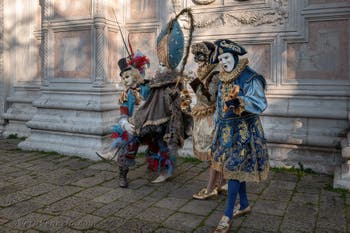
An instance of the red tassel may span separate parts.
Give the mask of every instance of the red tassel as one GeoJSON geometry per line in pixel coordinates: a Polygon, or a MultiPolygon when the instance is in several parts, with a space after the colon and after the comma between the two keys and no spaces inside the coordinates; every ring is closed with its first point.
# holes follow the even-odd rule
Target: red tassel
{"type": "Polygon", "coordinates": [[[112,132],[111,136],[109,137],[112,138],[118,138],[119,136],[119,134],[115,132],[112,132]]]}
{"type": "Polygon", "coordinates": [[[128,141],[128,139],[129,137],[127,132],[125,130],[121,136],[124,141],[128,141]]]}

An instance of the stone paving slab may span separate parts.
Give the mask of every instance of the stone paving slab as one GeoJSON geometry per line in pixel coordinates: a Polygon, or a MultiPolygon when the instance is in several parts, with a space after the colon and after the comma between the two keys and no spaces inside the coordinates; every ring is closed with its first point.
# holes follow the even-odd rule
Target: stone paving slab
{"type": "MultiPolygon", "coordinates": [[[[118,170],[115,163],[103,161],[93,161],[50,153],[21,151],[17,149],[18,139],[0,139],[0,232],[49,232],[68,233],[120,232],[124,233],[135,232],[176,233],[185,232],[200,233],[213,232],[225,209],[226,196],[220,194],[216,200],[200,201],[192,199],[192,194],[205,187],[208,176],[208,163],[201,163],[179,158],[173,177],[163,184],[152,184],[151,181],[158,175],[147,170],[144,157],[137,157],[136,167],[130,170],[128,177],[130,182],[128,189],[121,189],[118,185],[118,170]]],[[[270,173],[267,181],[260,183],[249,183],[247,187],[249,200],[253,210],[250,215],[234,219],[230,232],[249,233],[262,233],[266,232],[287,233],[307,232],[320,233],[350,232],[350,193],[330,188],[333,180],[330,176],[277,169],[273,169],[270,173]]]]}

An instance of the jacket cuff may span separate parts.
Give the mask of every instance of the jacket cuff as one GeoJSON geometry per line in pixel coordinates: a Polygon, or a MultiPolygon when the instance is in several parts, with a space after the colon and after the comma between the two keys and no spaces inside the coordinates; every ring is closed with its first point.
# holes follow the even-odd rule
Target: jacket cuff
{"type": "Polygon", "coordinates": [[[120,113],[121,115],[125,115],[129,116],[128,107],[126,106],[120,106],[120,113]]]}
{"type": "Polygon", "coordinates": [[[203,85],[199,78],[195,78],[197,79],[192,80],[189,84],[193,90],[195,93],[201,85],[203,85]]]}

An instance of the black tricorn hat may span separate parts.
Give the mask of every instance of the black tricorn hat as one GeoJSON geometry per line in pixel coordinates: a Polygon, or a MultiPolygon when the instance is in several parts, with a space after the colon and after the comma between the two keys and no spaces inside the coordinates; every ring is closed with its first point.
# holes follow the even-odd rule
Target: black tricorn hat
{"type": "Polygon", "coordinates": [[[214,63],[218,62],[218,56],[224,53],[231,53],[234,55],[242,56],[243,55],[247,53],[247,51],[241,46],[235,42],[232,41],[228,39],[219,39],[221,40],[217,40],[214,42],[215,48],[215,50],[213,58],[212,63],[214,63]]]}
{"type": "Polygon", "coordinates": [[[122,58],[118,61],[118,65],[120,70],[120,75],[121,77],[122,73],[126,71],[131,69],[131,67],[132,66],[128,65],[128,58],[122,58]]]}

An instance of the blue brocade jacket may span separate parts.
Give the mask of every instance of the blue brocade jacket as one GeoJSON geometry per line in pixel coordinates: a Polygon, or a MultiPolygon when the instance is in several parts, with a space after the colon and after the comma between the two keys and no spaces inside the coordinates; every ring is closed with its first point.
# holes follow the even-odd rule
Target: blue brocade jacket
{"type": "Polygon", "coordinates": [[[217,105],[214,120],[214,136],[213,143],[211,147],[213,168],[223,173],[226,179],[235,179],[243,181],[258,181],[263,180],[267,177],[269,166],[267,147],[263,129],[259,116],[267,107],[267,103],[264,91],[265,91],[266,83],[264,77],[258,74],[248,66],[248,59],[241,59],[234,70],[229,73],[222,70],[219,75],[219,80],[217,99],[217,105]],[[241,108],[243,112],[239,115],[233,108],[225,109],[226,102],[226,98],[235,85],[239,85],[239,91],[235,107],[241,108]]]}

